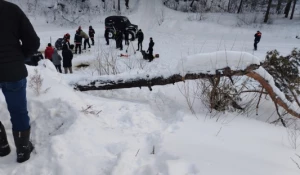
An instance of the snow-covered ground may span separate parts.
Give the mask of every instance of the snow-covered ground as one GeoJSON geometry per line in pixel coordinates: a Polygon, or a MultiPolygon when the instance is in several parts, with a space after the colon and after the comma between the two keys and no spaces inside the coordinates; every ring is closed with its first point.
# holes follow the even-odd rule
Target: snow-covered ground
{"type": "MultiPolygon", "coordinates": [[[[81,55],[75,55],[73,62],[75,71],[73,75],[58,74],[50,61],[42,61],[38,67],[27,66],[31,77],[36,70],[43,76],[43,90],[49,89],[37,97],[32,90],[28,88],[28,102],[32,128],[32,139],[35,146],[35,150],[30,160],[21,164],[15,162],[16,155],[12,137],[11,126],[3,95],[0,96],[0,119],[6,127],[12,152],[9,156],[0,158],[0,175],[75,175],[79,174],[96,175],[252,175],[298,175],[300,171],[293,160],[300,164],[299,149],[294,149],[290,141],[291,133],[281,126],[276,126],[262,121],[271,117],[276,117],[276,111],[269,100],[263,100],[257,116],[253,113],[246,116],[230,113],[213,117],[199,101],[195,102],[194,106],[196,114],[191,113],[184,97],[179,90],[185,85],[181,83],[164,86],[155,86],[151,92],[146,88],[137,88],[108,91],[99,91],[81,92],[75,91],[69,83],[83,76],[96,77],[98,73],[90,68],[75,69],[75,66],[81,63],[95,64],[94,60],[100,50],[115,50],[114,40],[110,46],[105,46],[103,22],[105,15],[94,20],[92,24],[96,31],[96,45],[88,52],[81,55]]],[[[299,47],[300,40],[294,39],[300,24],[295,21],[286,21],[282,27],[283,20],[279,19],[272,25],[264,25],[259,28],[235,26],[235,17],[230,14],[207,14],[207,20],[199,22],[188,21],[186,14],[168,9],[162,5],[160,0],[130,0],[131,10],[123,12],[133,24],[138,24],[145,34],[144,49],[147,50],[149,37],[153,37],[155,43],[154,52],[161,54],[159,58],[150,63],[143,60],[140,53],[134,54],[132,47],[128,49],[129,58],[116,58],[120,74],[125,75],[147,74],[152,75],[180,69],[181,65],[194,71],[197,67],[202,70],[213,70],[224,63],[215,61],[220,59],[216,51],[235,51],[226,58],[231,66],[240,67],[263,60],[267,51],[277,49],[283,54],[287,54],[295,47],[299,47]],[[258,46],[258,51],[253,52],[253,35],[258,29],[264,34],[258,46]],[[164,23],[158,26],[157,19],[163,10],[165,17],[164,23]],[[239,54],[244,56],[244,64],[237,63],[236,59],[239,54]],[[192,59],[194,64],[182,64],[187,59],[192,59]],[[212,63],[206,60],[211,57],[212,63]],[[208,54],[199,53],[216,52],[208,54]]],[[[53,41],[68,31],[73,37],[76,29],[69,27],[59,27],[52,24],[46,24],[41,18],[31,19],[41,39],[41,51],[45,48],[51,37],[53,41]]],[[[87,31],[89,24],[82,25],[83,30],[87,31]]],[[[138,46],[135,40],[134,47],[138,46]]],[[[126,52],[117,51],[117,54],[126,52]]]]}

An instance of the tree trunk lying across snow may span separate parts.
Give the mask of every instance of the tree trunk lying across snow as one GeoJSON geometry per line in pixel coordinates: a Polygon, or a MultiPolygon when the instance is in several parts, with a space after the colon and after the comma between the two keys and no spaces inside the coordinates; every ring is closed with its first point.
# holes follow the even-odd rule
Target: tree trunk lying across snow
{"type": "Polygon", "coordinates": [[[145,75],[145,77],[134,78],[120,79],[114,81],[110,80],[96,80],[91,82],[86,85],[75,84],[75,89],[80,91],[99,90],[108,90],[115,89],[130,88],[139,87],[139,88],[143,87],[147,87],[151,90],[152,90],[152,86],[172,84],[183,81],[187,80],[202,79],[206,79],[214,77],[215,75],[219,75],[221,77],[228,76],[226,77],[236,76],[240,76],[245,75],[258,68],[259,68],[259,65],[253,64],[249,66],[244,70],[232,70],[228,67],[222,69],[218,69],[215,73],[188,73],[184,76],[183,76],[179,74],[175,74],[165,78],[162,76],[151,78],[149,78],[149,75],[145,75]]]}
{"type": "Polygon", "coordinates": [[[74,84],[76,90],[82,91],[97,90],[106,90],[127,88],[142,87],[147,87],[152,91],[152,86],[161,85],[173,84],[179,82],[187,80],[200,79],[208,79],[212,78],[216,76],[223,77],[228,77],[231,79],[232,76],[243,76],[245,75],[254,79],[260,83],[270,96],[274,103],[277,104],[287,111],[289,114],[297,118],[300,118],[300,114],[292,108],[287,104],[287,100],[282,99],[279,94],[275,93],[280,90],[274,86],[270,85],[269,81],[263,77],[259,74],[254,71],[261,66],[255,64],[251,64],[243,70],[232,70],[228,67],[222,69],[218,69],[215,73],[188,73],[184,76],[179,74],[175,74],[165,78],[162,76],[157,77],[149,78],[149,75],[145,75],[145,77],[133,78],[127,78],[122,79],[122,78],[115,80],[97,80],[90,82],[86,85],[74,84]]]}

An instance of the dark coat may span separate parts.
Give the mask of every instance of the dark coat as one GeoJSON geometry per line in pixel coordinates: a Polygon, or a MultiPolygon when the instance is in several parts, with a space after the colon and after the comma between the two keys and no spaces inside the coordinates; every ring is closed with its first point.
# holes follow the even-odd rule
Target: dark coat
{"type": "Polygon", "coordinates": [[[106,28],[104,36],[106,38],[110,37],[109,36],[109,32],[106,28]]]}
{"type": "Polygon", "coordinates": [[[148,51],[153,51],[154,43],[152,39],[149,44],[148,51]]]}
{"type": "Polygon", "coordinates": [[[72,67],[72,66],[73,52],[72,54],[71,50],[68,49],[67,46],[64,46],[62,51],[63,61],[63,67],[72,67]]]}
{"type": "Polygon", "coordinates": [[[123,41],[123,33],[121,31],[117,31],[116,36],[116,40],[119,41],[123,41]]]}
{"type": "Polygon", "coordinates": [[[95,32],[93,28],[90,28],[89,31],[89,36],[90,38],[94,38],[95,32]]]}
{"type": "Polygon", "coordinates": [[[128,32],[124,32],[124,34],[125,38],[124,38],[127,42],[129,39],[129,33],[128,32]]]}
{"type": "Polygon", "coordinates": [[[82,36],[78,33],[76,33],[74,39],[74,43],[77,44],[82,44],[82,36]]]}
{"type": "Polygon", "coordinates": [[[0,31],[1,35],[0,50],[0,82],[8,82],[17,81],[27,77],[28,74],[24,61],[32,56],[38,49],[40,45],[40,40],[35,31],[32,25],[29,20],[21,9],[16,5],[9,2],[0,0],[0,25],[1,23],[0,31]]]}
{"type": "Polygon", "coordinates": [[[255,42],[260,42],[261,36],[262,35],[261,32],[257,32],[254,36],[255,38],[255,42]]]}
{"type": "Polygon", "coordinates": [[[136,37],[137,37],[139,42],[142,42],[144,40],[144,36],[143,32],[139,30],[136,35],[136,37]]]}

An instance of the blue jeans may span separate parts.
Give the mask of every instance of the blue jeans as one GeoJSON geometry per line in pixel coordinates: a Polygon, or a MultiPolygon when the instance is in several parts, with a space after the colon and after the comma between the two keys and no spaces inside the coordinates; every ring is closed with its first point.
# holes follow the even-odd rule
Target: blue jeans
{"type": "Polygon", "coordinates": [[[12,82],[0,82],[0,88],[2,88],[2,91],[4,95],[11,118],[12,126],[13,131],[24,131],[29,129],[30,127],[29,121],[30,121],[28,114],[27,108],[26,89],[26,87],[27,81],[25,77],[24,79],[18,81],[12,82]]]}

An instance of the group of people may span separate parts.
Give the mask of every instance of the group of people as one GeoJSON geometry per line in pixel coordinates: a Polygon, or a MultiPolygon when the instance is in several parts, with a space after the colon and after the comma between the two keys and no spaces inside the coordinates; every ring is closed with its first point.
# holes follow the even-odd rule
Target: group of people
{"type": "Polygon", "coordinates": [[[59,54],[57,48],[52,47],[51,43],[48,43],[48,47],[46,47],[45,52],[45,58],[51,60],[58,72],[62,73],[61,65],[61,61],[63,61],[64,73],[67,74],[68,72],[73,73],[72,70],[72,64],[73,54],[70,48],[69,47],[70,45],[66,43],[67,44],[63,44],[62,49],[62,58],[59,54]]]}
{"type": "MultiPolygon", "coordinates": [[[[150,37],[150,39],[149,46],[147,52],[149,53],[143,52],[143,46],[144,34],[140,28],[136,34],[137,41],[138,39],[137,51],[141,51],[143,55],[144,59],[146,59],[146,57],[149,61],[150,62],[154,59],[153,52],[154,42],[152,37],[150,37]],[[144,53],[146,54],[144,57],[144,53]]],[[[125,45],[129,45],[129,33],[125,31],[120,30],[116,30],[115,35],[116,48],[122,50],[123,50],[123,38],[125,41],[125,45]]],[[[104,34],[106,41],[106,45],[109,45],[109,30],[105,30],[105,34],[104,34]]]]}

